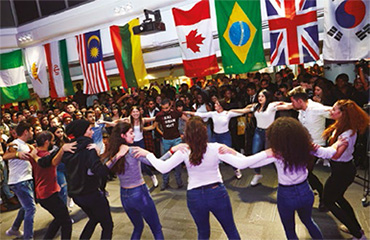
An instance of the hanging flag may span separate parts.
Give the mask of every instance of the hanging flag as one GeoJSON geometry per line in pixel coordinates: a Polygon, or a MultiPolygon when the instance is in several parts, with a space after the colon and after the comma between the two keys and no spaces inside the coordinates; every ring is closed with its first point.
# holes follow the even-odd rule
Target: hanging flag
{"type": "Polygon", "coordinates": [[[46,44],[44,46],[47,61],[50,84],[50,94],[52,98],[59,98],[71,95],[74,95],[74,91],[70,75],[68,64],[67,48],[66,43],[66,39],[59,41],[46,44]]]}
{"type": "Polygon", "coordinates": [[[243,0],[237,1],[225,0],[223,1],[215,1],[217,20],[217,25],[219,36],[220,47],[222,56],[222,61],[225,73],[230,74],[239,74],[257,70],[267,67],[264,54],[262,36],[260,1],[247,1],[243,0]]]}
{"type": "Polygon", "coordinates": [[[104,64],[103,59],[103,54],[101,45],[100,30],[96,30],[98,31],[93,31],[76,36],[77,42],[77,49],[79,54],[79,58],[84,78],[84,82],[83,91],[84,94],[94,94],[109,91],[109,83],[107,78],[104,64]]]}
{"type": "Polygon", "coordinates": [[[140,24],[138,19],[133,19],[125,25],[121,27],[117,26],[110,26],[111,39],[114,52],[115,59],[118,67],[123,87],[125,88],[138,87],[140,88],[149,83],[149,80],[145,79],[147,74],[143,58],[141,46],[140,35],[134,35],[132,28],[140,24]]]}
{"type": "Polygon", "coordinates": [[[189,77],[200,77],[217,73],[219,70],[217,59],[213,45],[212,25],[210,15],[209,0],[202,0],[193,6],[190,10],[186,11],[176,8],[172,9],[180,46],[182,53],[183,63],[185,75],[189,77]]]}
{"type": "Polygon", "coordinates": [[[276,65],[299,64],[315,61],[319,59],[318,30],[316,0],[266,0],[266,6],[268,18],[268,22],[270,31],[270,49],[271,53],[270,57],[271,65],[276,66],[276,65]]]}
{"type": "Polygon", "coordinates": [[[29,92],[26,80],[25,75],[22,58],[22,50],[18,50],[7,53],[0,54],[0,105],[26,100],[30,98],[29,92]]]}
{"type": "Polygon", "coordinates": [[[324,1],[324,36],[323,57],[325,60],[338,61],[346,61],[350,60],[355,61],[364,58],[370,58],[369,37],[370,39],[370,2],[367,0],[338,0],[336,1],[324,1]]]}
{"type": "Polygon", "coordinates": [[[46,60],[45,53],[43,48],[40,44],[39,46],[30,47],[25,49],[24,51],[26,67],[32,83],[35,94],[36,92],[40,98],[44,98],[49,97],[49,82],[47,77],[46,64],[46,60]]]}

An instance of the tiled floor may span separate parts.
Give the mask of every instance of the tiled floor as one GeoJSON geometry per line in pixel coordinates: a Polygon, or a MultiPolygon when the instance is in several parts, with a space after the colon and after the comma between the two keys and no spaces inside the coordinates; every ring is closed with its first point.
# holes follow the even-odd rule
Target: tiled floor
{"type": "MultiPolygon", "coordinates": [[[[253,174],[253,170],[247,169],[242,171],[243,175],[242,180],[236,180],[231,167],[222,165],[221,167],[225,185],[228,190],[231,200],[236,224],[242,239],[286,239],[276,206],[276,194],[277,180],[275,170],[271,165],[262,169],[263,178],[260,185],[253,187],[248,186],[253,174]]],[[[170,189],[162,192],[157,188],[150,191],[155,202],[166,239],[197,239],[196,227],[186,205],[186,190],[170,189]]],[[[109,200],[114,223],[113,239],[129,239],[133,228],[121,205],[119,193],[119,184],[118,179],[108,183],[107,189],[110,193],[109,200]]],[[[354,182],[346,192],[346,197],[352,205],[367,236],[370,237],[370,207],[363,207],[361,201],[363,194],[362,185],[354,182]]],[[[318,200],[316,196],[313,211],[313,217],[321,229],[326,239],[350,239],[351,235],[343,233],[338,230],[339,223],[331,213],[324,213],[317,211],[318,200]]],[[[34,230],[36,239],[41,239],[45,233],[46,229],[52,218],[50,214],[38,205],[35,220],[34,230]]],[[[75,205],[71,214],[75,222],[73,226],[73,240],[78,238],[87,220],[84,213],[75,205]]],[[[11,239],[5,235],[5,231],[10,227],[16,215],[17,211],[1,213],[0,239],[11,239]]],[[[226,236],[217,220],[211,214],[211,239],[226,239],[226,236]]],[[[299,239],[310,238],[309,233],[296,216],[296,228],[299,239]]],[[[315,172],[323,182],[329,176],[329,168],[317,166],[315,172]]],[[[143,231],[142,239],[154,239],[147,224],[143,231]]],[[[101,230],[98,224],[92,239],[99,239],[101,230]]],[[[148,186],[152,186],[151,179],[145,176],[148,186]]],[[[176,186],[172,173],[170,186],[176,186]]],[[[183,180],[187,177],[185,168],[183,174],[183,180]]],[[[158,178],[161,184],[161,176],[157,174],[158,178]]]]}

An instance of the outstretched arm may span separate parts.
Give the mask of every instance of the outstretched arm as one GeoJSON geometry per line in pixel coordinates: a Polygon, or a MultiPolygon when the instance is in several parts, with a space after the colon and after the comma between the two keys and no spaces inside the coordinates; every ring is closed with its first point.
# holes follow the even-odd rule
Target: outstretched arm
{"type": "Polygon", "coordinates": [[[227,147],[227,146],[223,145],[219,150],[218,157],[223,161],[237,168],[242,169],[249,167],[252,168],[260,167],[266,165],[267,165],[275,161],[275,158],[272,157],[271,151],[268,150],[260,152],[256,154],[247,157],[239,153],[234,150],[227,147]]]}
{"type": "Polygon", "coordinates": [[[228,111],[230,112],[239,113],[243,114],[252,112],[253,108],[253,105],[255,104],[250,104],[248,105],[242,109],[232,109],[228,111]]]}
{"type": "Polygon", "coordinates": [[[154,167],[160,172],[163,173],[161,174],[167,173],[182,162],[183,162],[185,158],[185,154],[180,151],[178,151],[175,153],[168,159],[166,161],[156,158],[154,154],[140,148],[135,148],[134,152],[133,152],[135,157],[146,156],[146,157],[152,165],[154,167]]]}

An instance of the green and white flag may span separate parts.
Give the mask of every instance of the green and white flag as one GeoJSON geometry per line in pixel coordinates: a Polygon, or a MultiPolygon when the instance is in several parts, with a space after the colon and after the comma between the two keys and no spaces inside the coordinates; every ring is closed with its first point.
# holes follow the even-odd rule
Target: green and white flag
{"type": "Polygon", "coordinates": [[[49,97],[49,83],[47,75],[46,66],[46,59],[44,50],[43,46],[39,45],[41,46],[37,46],[26,48],[24,51],[26,67],[30,77],[33,88],[35,93],[37,93],[40,98],[44,98],[49,97]]]}
{"type": "Polygon", "coordinates": [[[26,100],[30,98],[29,92],[26,80],[25,75],[22,58],[22,50],[17,50],[9,53],[0,54],[0,105],[5,104],[26,100]]]}

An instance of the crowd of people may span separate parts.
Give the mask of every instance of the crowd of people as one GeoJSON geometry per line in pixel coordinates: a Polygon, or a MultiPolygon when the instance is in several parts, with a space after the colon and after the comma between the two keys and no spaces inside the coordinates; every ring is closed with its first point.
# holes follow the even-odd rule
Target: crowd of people
{"type": "Polygon", "coordinates": [[[198,79],[192,87],[184,83],[177,87],[166,84],[153,84],[142,89],[132,90],[131,94],[115,89],[108,93],[87,96],[81,93],[81,85],[77,84],[77,93],[64,101],[52,100],[48,102],[37,99],[37,106],[24,102],[15,107],[2,109],[0,129],[1,183],[1,211],[6,211],[10,205],[22,205],[12,226],[6,231],[6,235],[33,239],[33,223],[37,202],[54,217],[46,232],[45,239],[53,239],[60,228],[62,240],[71,238],[73,220],[69,216],[68,206],[75,203],[85,212],[89,219],[80,236],[83,239],[90,239],[98,222],[102,228],[101,239],[112,239],[113,222],[109,207],[106,188],[107,181],[116,177],[120,180],[120,192],[122,205],[134,227],[131,239],[140,239],[146,220],[156,240],[165,238],[158,214],[143,177],[142,171],[150,176],[153,186],[163,191],[170,187],[170,171],[174,168],[177,188],[181,189],[187,186],[187,204],[198,230],[198,239],[210,239],[209,213],[213,212],[229,239],[241,239],[232,214],[232,208],[227,191],[223,183],[219,165],[221,161],[233,166],[237,180],[242,178],[241,168],[252,168],[256,171],[250,185],[257,186],[263,179],[261,167],[271,163],[275,163],[278,179],[277,206],[287,239],[296,239],[294,215],[296,211],[313,239],[322,239],[323,235],[311,216],[314,199],[313,189],[318,192],[320,211],[330,211],[342,224],[341,229],[353,235],[357,239],[366,239],[364,232],[344,194],[354,180],[357,165],[368,166],[365,149],[355,148],[357,143],[366,141],[369,117],[363,109],[369,102],[369,85],[361,68],[352,86],[347,74],[339,74],[334,83],[322,77],[322,69],[316,66],[309,71],[302,68],[296,78],[290,69],[285,68],[274,74],[264,73],[248,73],[246,79],[223,76],[212,80],[198,79]],[[331,168],[331,174],[324,184],[315,176],[314,165],[324,159],[324,165],[331,168]],[[184,184],[181,176],[183,169],[181,163],[185,164],[188,175],[188,183],[184,184]],[[162,181],[158,180],[153,167],[162,174],[162,181]],[[23,221],[24,225],[23,231],[19,230],[23,221]]]}

